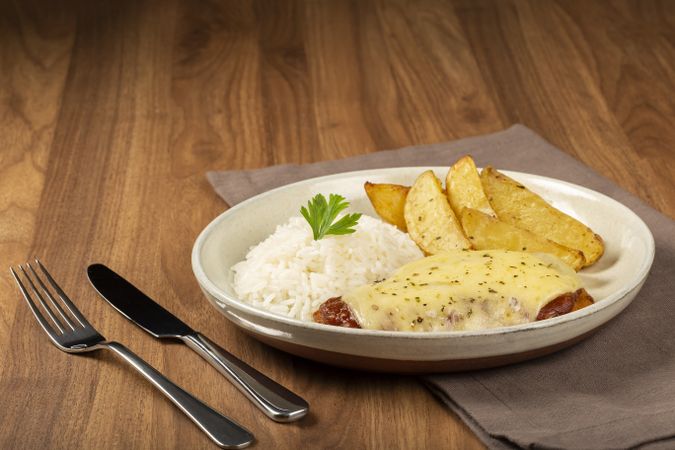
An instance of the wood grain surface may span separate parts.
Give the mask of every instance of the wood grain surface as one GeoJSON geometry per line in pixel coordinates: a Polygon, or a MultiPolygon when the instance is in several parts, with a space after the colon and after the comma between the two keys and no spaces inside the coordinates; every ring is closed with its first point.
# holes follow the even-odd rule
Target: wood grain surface
{"type": "MultiPolygon", "coordinates": [[[[191,273],[189,253],[199,231],[226,207],[205,182],[206,170],[252,168],[287,162],[309,162],[496,131],[520,122],[671,217],[675,217],[675,2],[667,1],[386,1],[0,1],[0,253],[5,268],[38,254],[103,335],[121,341],[182,386],[255,432],[258,448],[483,448],[474,435],[414,378],[350,372],[302,360],[264,346],[233,328],[205,302],[191,273]],[[97,298],[84,275],[87,263],[106,262],[182,318],[242,358],[305,397],[312,405],[311,415],[297,424],[276,424],[264,417],[213,369],[183,346],[162,344],[143,333],[97,298]]],[[[0,279],[0,448],[105,448],[115,449],[214,448],[210,441],[151,386],[108,353],[70,357],[48,344],[5,270],[0,279]]]]}

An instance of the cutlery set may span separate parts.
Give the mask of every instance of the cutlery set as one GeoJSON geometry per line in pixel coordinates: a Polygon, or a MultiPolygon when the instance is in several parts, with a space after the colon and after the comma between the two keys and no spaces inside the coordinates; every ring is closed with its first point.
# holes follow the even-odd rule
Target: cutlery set
{"type": "MultiPolygon", "coordinates": [[[[193,421],[214,442],[222,448],[244,448],[253,442],[254,436],[246,429],[202,402],[168,379],[122,344],[106,340],[85,318],[39,260],[35,259],[34,263],[29,263],[10,270],[25,300],[42,328],[56,347],[67,353],[81,353],[105,349],[110,350],[139,372],[193,421]]],[[[153,336],[159,339],[178,339],[210,363],[248,398],[257,407],[276,422],[290,422],[298,420],[307,414],[309,406],[305,400],[243,362],[176,317],[119,275],[104,265],[94,264],[87,268],[89,280],[102,298],[128,319],[153,336]]]]}

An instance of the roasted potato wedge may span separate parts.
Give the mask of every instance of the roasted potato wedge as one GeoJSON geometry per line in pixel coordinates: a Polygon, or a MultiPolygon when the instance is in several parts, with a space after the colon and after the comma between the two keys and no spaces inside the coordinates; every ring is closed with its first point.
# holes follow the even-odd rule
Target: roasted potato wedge
{"type": "Polygon", "coordinates": [[[484,192],[480,178],[473,159],[468,155],[459,159],[449,170],[446,177],[446,193],[450,204],[455,214],[459,217],[465,207],[475,209],[491,216],[496,217],[495,213],[489,204],[488,199],[484,192]]]}
{"type": "Polygon", "coordinates": [[[506,250],[549,253],[560,259],[576,271],[580,270],[584,265],[585,261],[583,253],[556,243],[528,231],[502,221],[477,210],[469,208],[464,208],[460,217],[461,223],[465,233],[475,249],[480,250],[502,249],[506,250]]]}
{"type": "Polygon", "coordinates": [[[471,248],[471,244],[465,236],[458,220],[453,212],[441,187],[441,183],[432,171],[425,171],[417,179],[408,193],[404,208],[404,215],[408,232],[412,240],[427,254],[434,254],[453,249],[471,248]]]}
{"type": "Polygon", "coordinates": [[[481,172],[481,183],[490,203],[500,220],[530,231],[547,239],[570,248],[580,250],[585,258],[585,266],[591,265],[600,258],[604,251],[603,240],[587,226],[550,205],[544,200],[521,184],[488,166],[481,172]]]}
{"type": "Polygon", "coordinates": [[[403,231],[407,231],[407,228],[404,216],[404,207],[410,187],[394,184],[379,184],[367,182],[363,185],[367,195],[377,214],[386,222],[394,225],[403,231]]]}

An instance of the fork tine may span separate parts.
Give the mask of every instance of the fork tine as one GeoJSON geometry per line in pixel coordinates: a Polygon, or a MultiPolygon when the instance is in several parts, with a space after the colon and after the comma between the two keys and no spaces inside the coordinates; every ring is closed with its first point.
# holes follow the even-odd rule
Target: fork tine
{"type": "Polygon", "coordinates": [[[93,328],[79,310],[60,287],[51,275],[44,266],[39,260],[40,259],[35,258],[35,261],[38,265],[47,278],[50,284],[59,296],[68,310],[80,323],[84,327],[89,327],[93,328]]]}
{"type": "Polygon", "coordinates": [[[52,295],[45,285],[40,277],[33,268],[30,263],[26,263],[27,266],[30,270],[40,287],[44,294],[46,295],[50,302],[58,312],[62,318],[71,329],[71,330],[75,330],[75,325],[65,312],[59,303],[52,295]]]}
{"type": "Polygon", "coordinates": [[[53,328],[45,318],[31,298],[26,288],[21,280],[18,275],[12,267],[9,268],[15,280],[21,291],[24,298],[27,302],[29,307],[40,324],[45,331],[53,340],[56,339],[56,334],[53,328]]]}
{"type": "Polygon", "coordinates": [[[31,289],[39,301],[43,309],[47,314],[62,335],[64,331],[62,324],[56,317],[51,309],[47,304],[42,296],[37,289],[33,281],[27,272],[22,265],[19,265],[19,269],[21,270],[31,289]]]}

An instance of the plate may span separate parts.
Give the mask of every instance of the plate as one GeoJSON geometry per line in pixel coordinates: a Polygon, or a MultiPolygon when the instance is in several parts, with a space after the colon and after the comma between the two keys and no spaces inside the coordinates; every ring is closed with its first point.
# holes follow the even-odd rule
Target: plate
{"type": "Polygon", "coordinates": [[[372,371],[407,373],[461,371],[509,364],[551,353],[571,345],[588,336],[627,307],[637,294],[646,278],[654,258],[654,240],[648,228],[638,216],[622,204],[598,192],[559,180],[520,172],[502,171],[507,175],[521,182],[559,209],[588,225],[605,240],[605,253],[597,263],[579,273],[586,288],[596,301],[593,305],[557,318],[515,326],[476,331],[399,332],[343,328],[291,319],[254,307],[239,300],[232,286],[231,267],[244,258],[249,248],[273,233],[277,225],[298,214],[300,206],[316,194],[340,193],[350,201],[352,210],[377,217],[364,192],[364,181],[411,184],[422,171],[431,169],[443,180],[448,167],[404,167],[343,173],[305,180],[266,192],[234,206],[217,217],[199,235],[193,247],[192,266],[199,285],[212,306],[243,331],[272,346],[299,356],[333,365],[372,371]]]}

